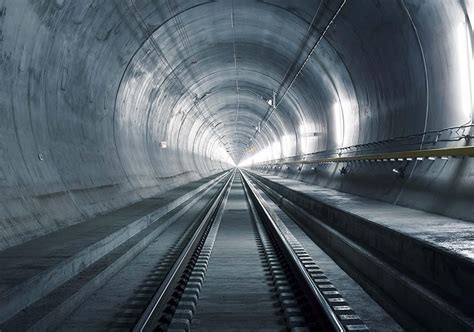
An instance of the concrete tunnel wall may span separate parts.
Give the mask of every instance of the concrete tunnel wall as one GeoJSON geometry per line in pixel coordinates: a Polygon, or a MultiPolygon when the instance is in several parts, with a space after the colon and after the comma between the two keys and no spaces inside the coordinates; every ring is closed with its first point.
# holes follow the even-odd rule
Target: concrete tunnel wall
{"type": "MultiPolygon", "coordinates": [[[[287,157],[440,129],[472,122],[472,103],[466,104],[466,73],[464,60],[472,57],[472,2],[467,0],[403,1],[297,1],[109,0],[105,1],[89,0],[5,0],[0,9],[1,86],[0,91],[0,249],[11,246],[223,170],[270,147],[274,148],[264,159],[287,157]],[[321,33],[342,4],[342,9],[290,90],[285,92],[321,33]],[[272,110],[267,103],[274,89],[281,102],[265,123],[258,124],[272,110]]],[[[280,173],[342,190],[471,220],[469,205],[473,200],[472,186],[473,162],[468,159],[408,165],[408,180],[391,176],[393,165],[353,167],[346,177],[339,174],[340,165],[327,165],[316,170],[290,171],[280,173]]],[[[436,146],[467,144],[464,139],[456,142],[438,142],[436,146]]],[[[398,143],[383,145],[382,150],[401,149],[398,143]]],[[[410,144],[418,148],[423,144],[415,139],[410,144]]],[[[431,141],[429,135],[423,135],[422,140],[431,141]]]]}
{"type": "Polygon", "coordinates": [[[126,11],[126,3],[107,1],[102,4],[94,1],[15,1],[4,2],[0,16],[2,59],[1,72],[0,121],[0,186],[0,250],[38,236],[157,194],[177,186],[220,171],[229,167],[224,156],[220,155],[216,139],[205,126],[203,118],[194,113],[176,127],[167,111],[172,99],[151,91],[159,81],[167,78],[162,68],[152,68],[154,59],[142,58],[147,51],[146,37],[126,11]],[[160,142],[167,142],[167,149],[160,148],[160,142]]]}
{"type": "MultiPolygon", "coordinates": [[[[308,149],[324,152],[316,155],[323,157],[342,155],[367,154],[381,152],[464,146],[471,145],[473,107],[472,24],[474,1],[368,1],[362,3],[348,3],[327,39],[340,58],[336,61],[346,64],[350,79],[344,87],[336,86],[333,90],[339,97],[332,100],[336,110],[342,104],[341,126],[339,141],[308,149]],[[340,91],[351,91],[349,95],[341,96],[340,91]]],[[[268,174],[275,174],[348,192],[465,220],[474,221],[472,213],[474,164],[472,158],[454,159],[445,160],[404,162],[387,162],[380,164],[355,162],[349,163],[306,165],[299,170],[297,164],[288,168],[253,167],[268,174]],[[405,178],[396,175],[391,170],[404,168],[405,178]],[[339,173],[343,167],[347,170],[346,174],[339,173]]],[[[327,125],[328,136],[336,130],[334,121],[328,120],[327,125]]],[[[293,153],[278,156],[284,160],[292,160],[293,153]]],[[[334,82],[333,66],[328,71],[334,82]]],[[[331,109],[330,100],[325,107],[331,109]]],[[[264,142],[259,150],[269,144],[264,142]]]]}

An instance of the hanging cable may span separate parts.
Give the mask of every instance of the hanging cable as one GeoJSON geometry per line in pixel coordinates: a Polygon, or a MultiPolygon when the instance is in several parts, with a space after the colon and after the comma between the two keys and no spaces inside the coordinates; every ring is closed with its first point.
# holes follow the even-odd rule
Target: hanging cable
{"type": "MultiPolygon", "coordinates": [[[[260,127],[262,129],[266,124],[268,120],[275,110],[279,107],[283,100],[291,89],[303,70],[313,54],[325,36],[327,32],[345,5],[348,0],[344,0],[333,15],[321,34],[311,49],[311,50],[305,59],[303,63],[295,75],[286,89],[282,96],[276,104],[271,106],[269,110],[267,111],[262,119],[260,127]]],[[[252,146],[259,131],[256,131],[249,141],[252,146]]]]}

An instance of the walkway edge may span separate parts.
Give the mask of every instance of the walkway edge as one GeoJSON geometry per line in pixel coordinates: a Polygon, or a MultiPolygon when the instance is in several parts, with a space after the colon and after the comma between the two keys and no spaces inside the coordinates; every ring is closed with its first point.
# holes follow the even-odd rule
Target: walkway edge
{"type": "Polygon", "coordinates": [[[0,323],[3,323],[23,309],[40,299],[76,275],[135,235],[181,204],[188,200],[195,195],[211,186],[227,175],[227,171],[212,180],[187,193],[179,198],[141,217],[119,230],[109,235],[101,240],[66,259],[62,263],[55,266],[51,269],[43,271],[27,281],[12,288],[0,296],[0,323]]]}

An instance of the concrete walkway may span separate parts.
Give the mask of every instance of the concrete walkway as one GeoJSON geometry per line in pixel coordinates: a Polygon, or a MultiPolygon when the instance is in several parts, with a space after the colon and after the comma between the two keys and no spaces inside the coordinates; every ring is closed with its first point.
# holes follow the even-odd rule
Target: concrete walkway
{"type": "Polygon", "coordinates": [[[7,249],[0,252],[0,264],[1,268],[0,279],[0,323],[5,321],[17,312],[39,299],[136,234],[199,192],[207,188],[223,177],[222,173],[181,186],[156,197],[144,200],[135,204],[63,229],[59,230],[7,249]]]}
{"type": "Polygon", "coordinates": [[[418,210],[395,205],[318,186],[294,180],[261,173],[257,174],[292,191],[298,192],[331,207],[360,217],[366,220],[405,234],[467,260],[474,262],[474,223],[446,217],[418,210]]]}
{"type": "Polygon", "coordinates": [[[474,273],[474,223],[450,218],[342,192],[294,180],[252,171],[251,176],[260,183],[265,191],[286,211],[292,213],[306,232],[323,244],[334,255],[338,256],[341,264],[357,272],[360,281],[371,287],[375,285],[392,299],[394,305],[404,308],[406,312],[396,311],[399,318],[405,321],[423,323],[430,322],[432,328],[436,326],[453,327],[463,330],[471,330],[474,325],[474,284],[472,280],[474,273]],[[409,315],[417,313],[415,320],[409,315]]]}

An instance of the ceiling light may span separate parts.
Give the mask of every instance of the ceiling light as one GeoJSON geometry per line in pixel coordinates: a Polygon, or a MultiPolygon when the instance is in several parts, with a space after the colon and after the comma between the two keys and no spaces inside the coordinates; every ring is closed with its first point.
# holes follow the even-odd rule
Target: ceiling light
{"type": "Polygon", "coordinates": [[[403,178],[405,177],[405,171],[403,167],[399,167],[401,168],[395,168],[391,171],[400,177],[403,178]]]}

